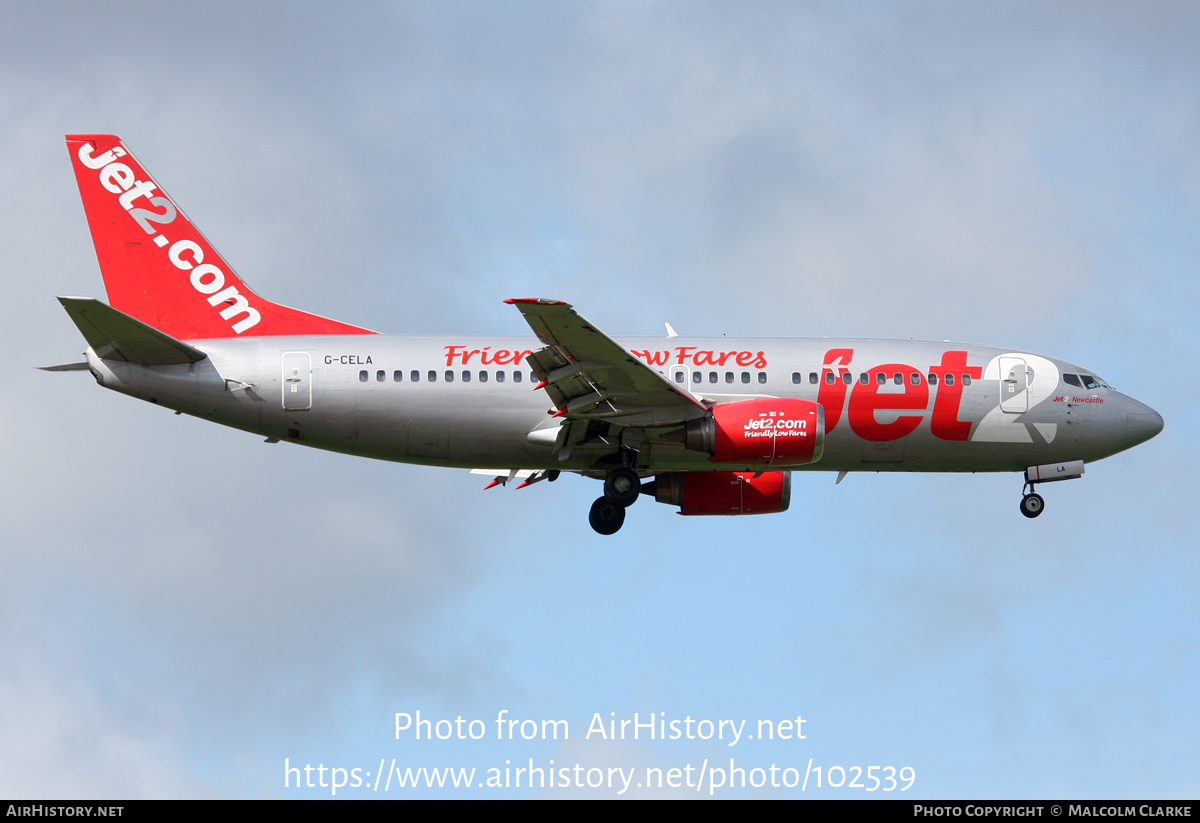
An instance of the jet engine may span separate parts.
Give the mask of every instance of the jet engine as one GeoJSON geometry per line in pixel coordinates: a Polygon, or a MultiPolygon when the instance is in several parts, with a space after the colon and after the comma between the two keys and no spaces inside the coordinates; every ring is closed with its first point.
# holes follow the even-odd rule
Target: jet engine
{"type": "Polygon", "coordinates": [[[791,466],[816,462],[822,456],[824,441],[824,410],[817,402],[788,398],[763,398],[715,405],[706,417],[688,422],[684,428],[667,434],[663,438],[683,443],[687,449],[708,453],[712,462],[724,463],[791,466]]]}
{"type": "Polygon", "coordinates": [[[658,474],[653,481],[642,484],[642,493],[653,495],[657,502],[679,506],[681,515],[743,515],[777,513],[787,511],[790,502],[791,472],[785,471],[766,472],[759,474],[752,472],[675,472],[658,474]]]}

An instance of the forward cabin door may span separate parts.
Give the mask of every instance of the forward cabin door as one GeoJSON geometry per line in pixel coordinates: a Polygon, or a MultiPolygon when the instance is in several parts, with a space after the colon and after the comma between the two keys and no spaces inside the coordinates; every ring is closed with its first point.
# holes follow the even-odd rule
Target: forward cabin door
{"type": "Polygon", "coordinates": [[[1024,413],[1028,408],[1028,374],[1026,362],[1022,358],[1010,357],[1001,357],[999,362],[1000,378],[1000,401],[1001,409],[1007,413],[1024,413]]]}
{"type": "Polygon", "coordinates": [[[311,378],[311,354],[307,352],[288,352],[283,354],[282,365],[283,409],[288,410],[306,410],[311,408],[312,389],[311,378]]]}

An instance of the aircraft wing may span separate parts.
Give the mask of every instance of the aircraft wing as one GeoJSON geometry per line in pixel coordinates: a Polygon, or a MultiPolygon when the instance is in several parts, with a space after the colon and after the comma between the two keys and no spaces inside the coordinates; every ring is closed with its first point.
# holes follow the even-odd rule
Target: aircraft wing
{"type": "Polygon", "coordinates": [[[690,394],[644,363],[593,326],[566,302],[534,298],[505,300],[516,306],[545,347],[528,356],[527,361],[542,383],[561,416],[573,421],[600,420],[621,426],[651,427],[676,425],[702,416],[709,410],[690,394]]]}

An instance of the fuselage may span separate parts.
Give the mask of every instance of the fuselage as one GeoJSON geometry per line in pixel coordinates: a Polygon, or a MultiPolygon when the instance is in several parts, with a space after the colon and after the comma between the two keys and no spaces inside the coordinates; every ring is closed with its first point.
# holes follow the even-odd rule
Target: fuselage
{"type": "MultiPolygon", "coordinates": [[[[1017,471],[1054,461],[1096,461],[1149,439],[1162,428],[1162,419],[1147,406],[1107,386],[1086,368],[1045,355],[985,345],[905,340],[641,337],[617,339],[625,349],[709,406],[764,396],[816,400],[824,409],[825,445],[820,460],[797,469],[837,471],[1017,471]]],[[[530,336],[453,336],[313,335],[190,340],[208,359],[188,365],[148,366],[87,356],[90,368],[103,386],[183,412],[275,439],[361,456],[437,466],[592,471],[620,447],[601,435],[565,456],[553,452],[554,435],[560,423],[523,358],[542,345],[530,336]]],[[[717,463],[649,429],[636,447],[638,471],[757,470],[761,466],[717,463]]]]}

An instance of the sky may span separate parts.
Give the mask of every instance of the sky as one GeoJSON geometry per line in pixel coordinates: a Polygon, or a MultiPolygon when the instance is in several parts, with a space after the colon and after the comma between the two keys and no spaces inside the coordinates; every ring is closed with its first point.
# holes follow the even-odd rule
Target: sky
{"type": "Polygon", "coordinates": [[[1200,359],[1200,51],[1200,7],[1190,3],[363,2],[339,7],[318,3],[11,2],[0,5],[0,233],[7,312],[0,363],[0,796],[55,798],[503,797],[1176,798],[1200,795],[1199,394],[1188,365],[1200,359]],[[87,374],[35,371],[77,359],[83,343],[55,295],[105,296],[62,135],[118,133],[245,280],[268,299],[392,334],[527,332],[508,296],[563,298],[609,335],[680,334],[926,338],[999,344],[1077,361],[1164,416],[1158,438],[1088,467],[1084,478],[1043,488],[1048,510],[1035,521],[1020,517],[1018,475],[795,475],[790,511],[760,518],[683,518],[644,497],[614,538],[594,535],[585,518],[599,485],[573,475],[516,492],[466,472],[379,462],[277,444],[99,389],[87,374]],[[399,769],[475,769],[475,783],[531,763],[571,769],[568,787],[399,787],[399,769]],[[680,720],[680,739],[605,739],[594,724],[635,719],[680,720]],[[498,739],[498,719],[569,721],[567,740],[498,739]],[[465,721],[449,739],[417,740],[396,716],[428,720],[465,721]],[[699,786],[636,785],[702,763],[710,771],[699,786]],[[804,737],[758,739],[763,728],[802,717],[804,737]],[[762,787],[723,786],[739,767],[762,787]],[[476,718],[487,733],[458,738],[476,718]]]}

